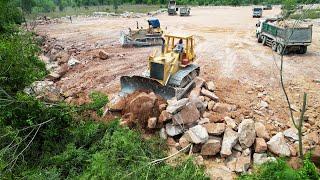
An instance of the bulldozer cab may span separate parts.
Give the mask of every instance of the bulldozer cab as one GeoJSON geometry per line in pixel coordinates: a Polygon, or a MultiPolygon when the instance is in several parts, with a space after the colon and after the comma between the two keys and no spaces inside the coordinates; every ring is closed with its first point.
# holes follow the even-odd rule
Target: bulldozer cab
{"type": "Polygon", "coordinates": [[[160,26],[160,22],[159,19],[155,18],[152,18],[148,20],[149,29],[148,27],[149,33],[155,32],[153,33],[162,33],[162,30],[160,26]]]}
{"type": "Polygon", "coordinates": [[[179,42],[180,41],[182,40],[183,49],[182,50],[180,60],[182,61],[181,65],[186,65],[192,62],[195,58],[195,54],[194,49],[195,43],[194,39],[192,35],[185,36],[181,35],[170,35],[166,34],[168,35],[164,35],[165,41],[165,52],[163,53],[168,53],[175,52],[175,48],[179,42]]]}

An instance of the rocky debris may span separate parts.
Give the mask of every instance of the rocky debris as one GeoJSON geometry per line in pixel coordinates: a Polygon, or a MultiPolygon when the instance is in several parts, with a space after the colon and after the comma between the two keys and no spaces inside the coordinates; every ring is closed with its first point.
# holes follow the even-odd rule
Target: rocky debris
{"type": "Polygon", "coordinates": [[[237,158],[236,164],[235,171],[240,173],[245,172],[247,172],[248,168],[249,169],[251,162],[251,157],[249,156],[241,156],[237,158]]]}
{"type": "Polygon", "coordinates": [[[180,126],[175,126],[170,123],[167,123],[165,127],[166,131],[167,134],[172,137],[183,133],[183,128],[180,126]]]}
{"type": "Polygon", "coordinates": [[[255,143],[255,152],[257,153],[261,153],[267,151],[267,145],[264,139],[262,138],[256,138],[255,143]]]}
{"type": "Polygon", "coordinates": [[[64,99],[61,94],[61,90],[51,81],[46,80],[44,81],[36,81],[33,83],[28,87],[24,89],[24,93],[25,91],[27,94],[35,96],[37,99],[41,99],[47,102],[59,102],[63,100],[65,100],[64,99]]]}
{"type": "Polygon", "coordinates": [[[69,67],[73,67],[81,62],[79,61],[73,57],[71,57],[68,61],[68,65],[69,67]]]}
{"type": "Polygon", "coordinates": [[[174,115],[173,114],[172,121],[173,119],[173,124],[177,125],[177,124],[181,125],[188,124],[192,124],[199,120],[200,118],[200,113],[197,108],[193,103],[189,103],[185,105],[180,112],[174,115]]]}
{"type": "Polygon", "coordinates": [[[61,75],[55,72],[51,72],[46,78],[51,81],[54,81],[60,79],[61,75]]]}
{"type": "Polygon", "coordinates": [[[264,140],[269,140],[270,138],[268,131],[267,132],[265,125],[260,122],[255,122],[255,123],[254,125],[257,136],[258,137],[266,139],[264,140]]]}
{"type": "Polygon", "coordinates": [[[315,132],[312,132],[303,137],[303,142],[304,144],[308,144],[309,146],[313,146],[319,144],[319,136],[318,132],[314,131],[315,132]]]}
{"type": "Polygon", "coordinates": [[[235,130],[237,129],[237,125],[234,120],[235,119],[229,118],[231,117],[226,116],[224,119],[226,123],[227,127],[228,127],[235,130]]]}
{"type": "Polygon", "coordinates": [[[199,97],[192,96],[190,97],[189,98],[190,103],[194,104],[200,112],[204,112],[207,106],[205,104],[199,97]]]}
{"type": "Polygon", "coordinates": [[[208,97],[212,100],[215,101],[219,101],[219,97],[215,95],[216,94],[204,88],[201,89],[201,94],[202,94],[207,97],[208,97]]]}
{"type": "Polygon", "coordinates": [[[231,152],[233,146],[236,145],[237,142],[239,137],[238,133],[234,131],[230,128],[226,128],[225,132],[224,133],[222,144],[221,151],[220,153],[222,157],[228,156],[232,154],[232,150],[231,152]]]}
{"type": "Polygon", "coordinates": [[[302,166],[302,162],[300,158],[296,157],[291,157],[289,161],[288,160],[288,165],[292,167],[293,169],[297,170],[301,168],[302,166]]]}
{"type": "Polygon", "coordinates": [[[251,119],[244,119],[239,125],[238,131],[239,137],[239,141],[241,146],[246,147],[251,147],[255,140],[256,134],[254,125],[254,121],[251,119]]]}
{"type": "Polygon", "coordinates": [[[197,155],[194,159],[195,161],[195,165],[196,164],[200,166],[203,166],[204,164],[204,160],[202,156],[200,155],[198,157],[197,155]]]}
{"type": "Polygon", "coordinates": [[[231,112],[231,111],[235,110],[235,107],[229,104],[223,103],[216,103],[212,110],[212,111],[222,114],[227,112],[231,112]]]}
{"type": "Polygon", "coordinates": [[[203,143],[204,143],[208,140],[209,136],[207,131],[204,127],[200,125],[197,125],[193,127],[188,130],[185,134],[189,142],[196,144],[203,143]]]}
{"type": "Polygon", "coordinates": [[[295,128],[290,128],[286,130],[283,132],[283,134],[284,136],[295,141],[297,141],[299,139],[298,134],[298,130],[295,128]]]}
{"type": "Polygon", "coordinates": [[[226,128],[225,123],[208,123],[203,125],[206,129],[209,135],[222,135],[224,133],[225,129],[226,128]]]}
{"type": "Polygon", "coordinates": [[[156,117],[152,117],[148,119],[148,128],[152,129],[156,128],[157,122],[157,118],[156,117]]]}
{"type": "Polygon", "coordinates": [[[126,103],[127,103],[125,99],[125,98],[122,97],[118,95],[117,95],[112,98],[111,99],[109,103],[108,102],[109,111],[121,111],[126,107],[126,103]]]}
{"type": "Polygon", "coordinates": [[[272,157],[268,157],[266,153],[260,153],[262,154],[258,153],[254,153],[253,156],[253,163],[257,165],[260,165],[266,162],[271,161],[276,161],[276,158],[272,157]]]}
{"type": "Polygon", "coordinates": [[[214,82],[212,81],[210,81],[205,84],[205,85],[208,90],[212,92],[214,92],[216,88],[214,82]]]}
{"type": "Polygon", "coordinates": [[[187,98],[183,98],[185,99],[175,100],[177,99],[168,100],[168,104],[167,109],[166,109],[168,113],[174,114],[181,110],[188,102],[190,100],[187,98]]]}
{"type": "Polygon", "coordinates": [[[99,53],[99,55],[100,59],[105,60],[110,58],[110,55],[106,52],[104,50],[100,50],[99,53]]]}
{"type": "Polygon", "coordinates": [[[290,156],[291,154],[289,145],[286,142],[284,136],[282,132],[279,132],[274,136],[267,142],[268,150],[273,153],[280,156],[290,156]]]}
{"type": "Polygon", "coordinates": [[[201,154],[201,155],[212,156],[210,155],[215,155],[220,152],[221,148],[221,141],[220,141],[216,139],[209,139],[206,143],[202,145],[201,154]]]}

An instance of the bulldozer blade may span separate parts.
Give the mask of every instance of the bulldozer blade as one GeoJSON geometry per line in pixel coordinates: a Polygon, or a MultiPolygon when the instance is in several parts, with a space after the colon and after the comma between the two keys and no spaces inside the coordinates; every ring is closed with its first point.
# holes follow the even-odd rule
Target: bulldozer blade
{"type": "Polygon", "coordinates": [[[183,97],[194,87],[195,83],[193,81],[189,83],[186,87],[182,88],[176,88],[169,86],[164,86],[155,80],[148,78],[140,76],[131,76],[133,77],[127,76],[123,76],[120,78],[121,84],[121,91],[120,95],[123,96],[134,92],[138,90],[151,90],[151,91],[167,100],[172,98],[175,97],[178,99],[184,98],[183,97]]]}

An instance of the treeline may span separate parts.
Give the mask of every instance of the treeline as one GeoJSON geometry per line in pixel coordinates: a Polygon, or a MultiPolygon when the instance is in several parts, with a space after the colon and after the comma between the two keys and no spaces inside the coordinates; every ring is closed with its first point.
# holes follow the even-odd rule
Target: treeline
{"type": "MultiPolygon", "coordinates": [[[[111,5],[116,9],[119,5],[126,4],[135,4],[162,5],[166,5],[168,2],[168,0],[14,0],[14,3],[22,8],[25,12],[30,13],[34,10],[34,11],[39,12],[50,12],[58,10],[63,11],[67,7],[71,7],[75,8],[79,7],[98,6],[107,5],[111,5]]],[[[294,3],[301,3],[305,4],[316,3],[320,2],[317,0],[285,0],[286,1],[281,0],[177,0],[178,5],[232,5],[236,6],[239,5],[262,4],[266,3],[275,4],[281,4],[287,1],[294,3]]]]}

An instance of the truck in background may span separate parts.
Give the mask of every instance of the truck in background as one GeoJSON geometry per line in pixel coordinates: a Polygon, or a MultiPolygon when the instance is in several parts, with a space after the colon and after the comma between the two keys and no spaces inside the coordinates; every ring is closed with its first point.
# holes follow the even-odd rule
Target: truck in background
{"type": "Polygon", "coordinates": [[[263,12],[262,8],[258,7],[254,7],[253,10],[253,18],[258,18],[262,17],[262,10],[263,12]]]}
{"type": "Polygon", "coordinates": [[[176,5],[176,1],[174,0],[169,0],[168,5],[168,15],[176,15],[178,10],[177,6],[176,5]]]}
{"type": "Polygon", "coordinates": [[[180,14],[180,16],[189,16],[190,14],[190,12],[191,8],[186,6],[183,6],[179,8],[180,14]]]}
{"type": "Polygon", "coordinates": [[[311,45],[312,39],[312,25],[308,25],[307,27],[281,27],[275,23],[279,20],[276,18],[271,18],[267,19],[260,20],[256,25],[257,27],[256,31],[256,35],[258,42],[266,46],[271,46],[272,50],[277,52],[279,54],[287,54],[291,52],[295,52],[299,54],[305,54],[307,51],[307,46],[311,45]]]}

